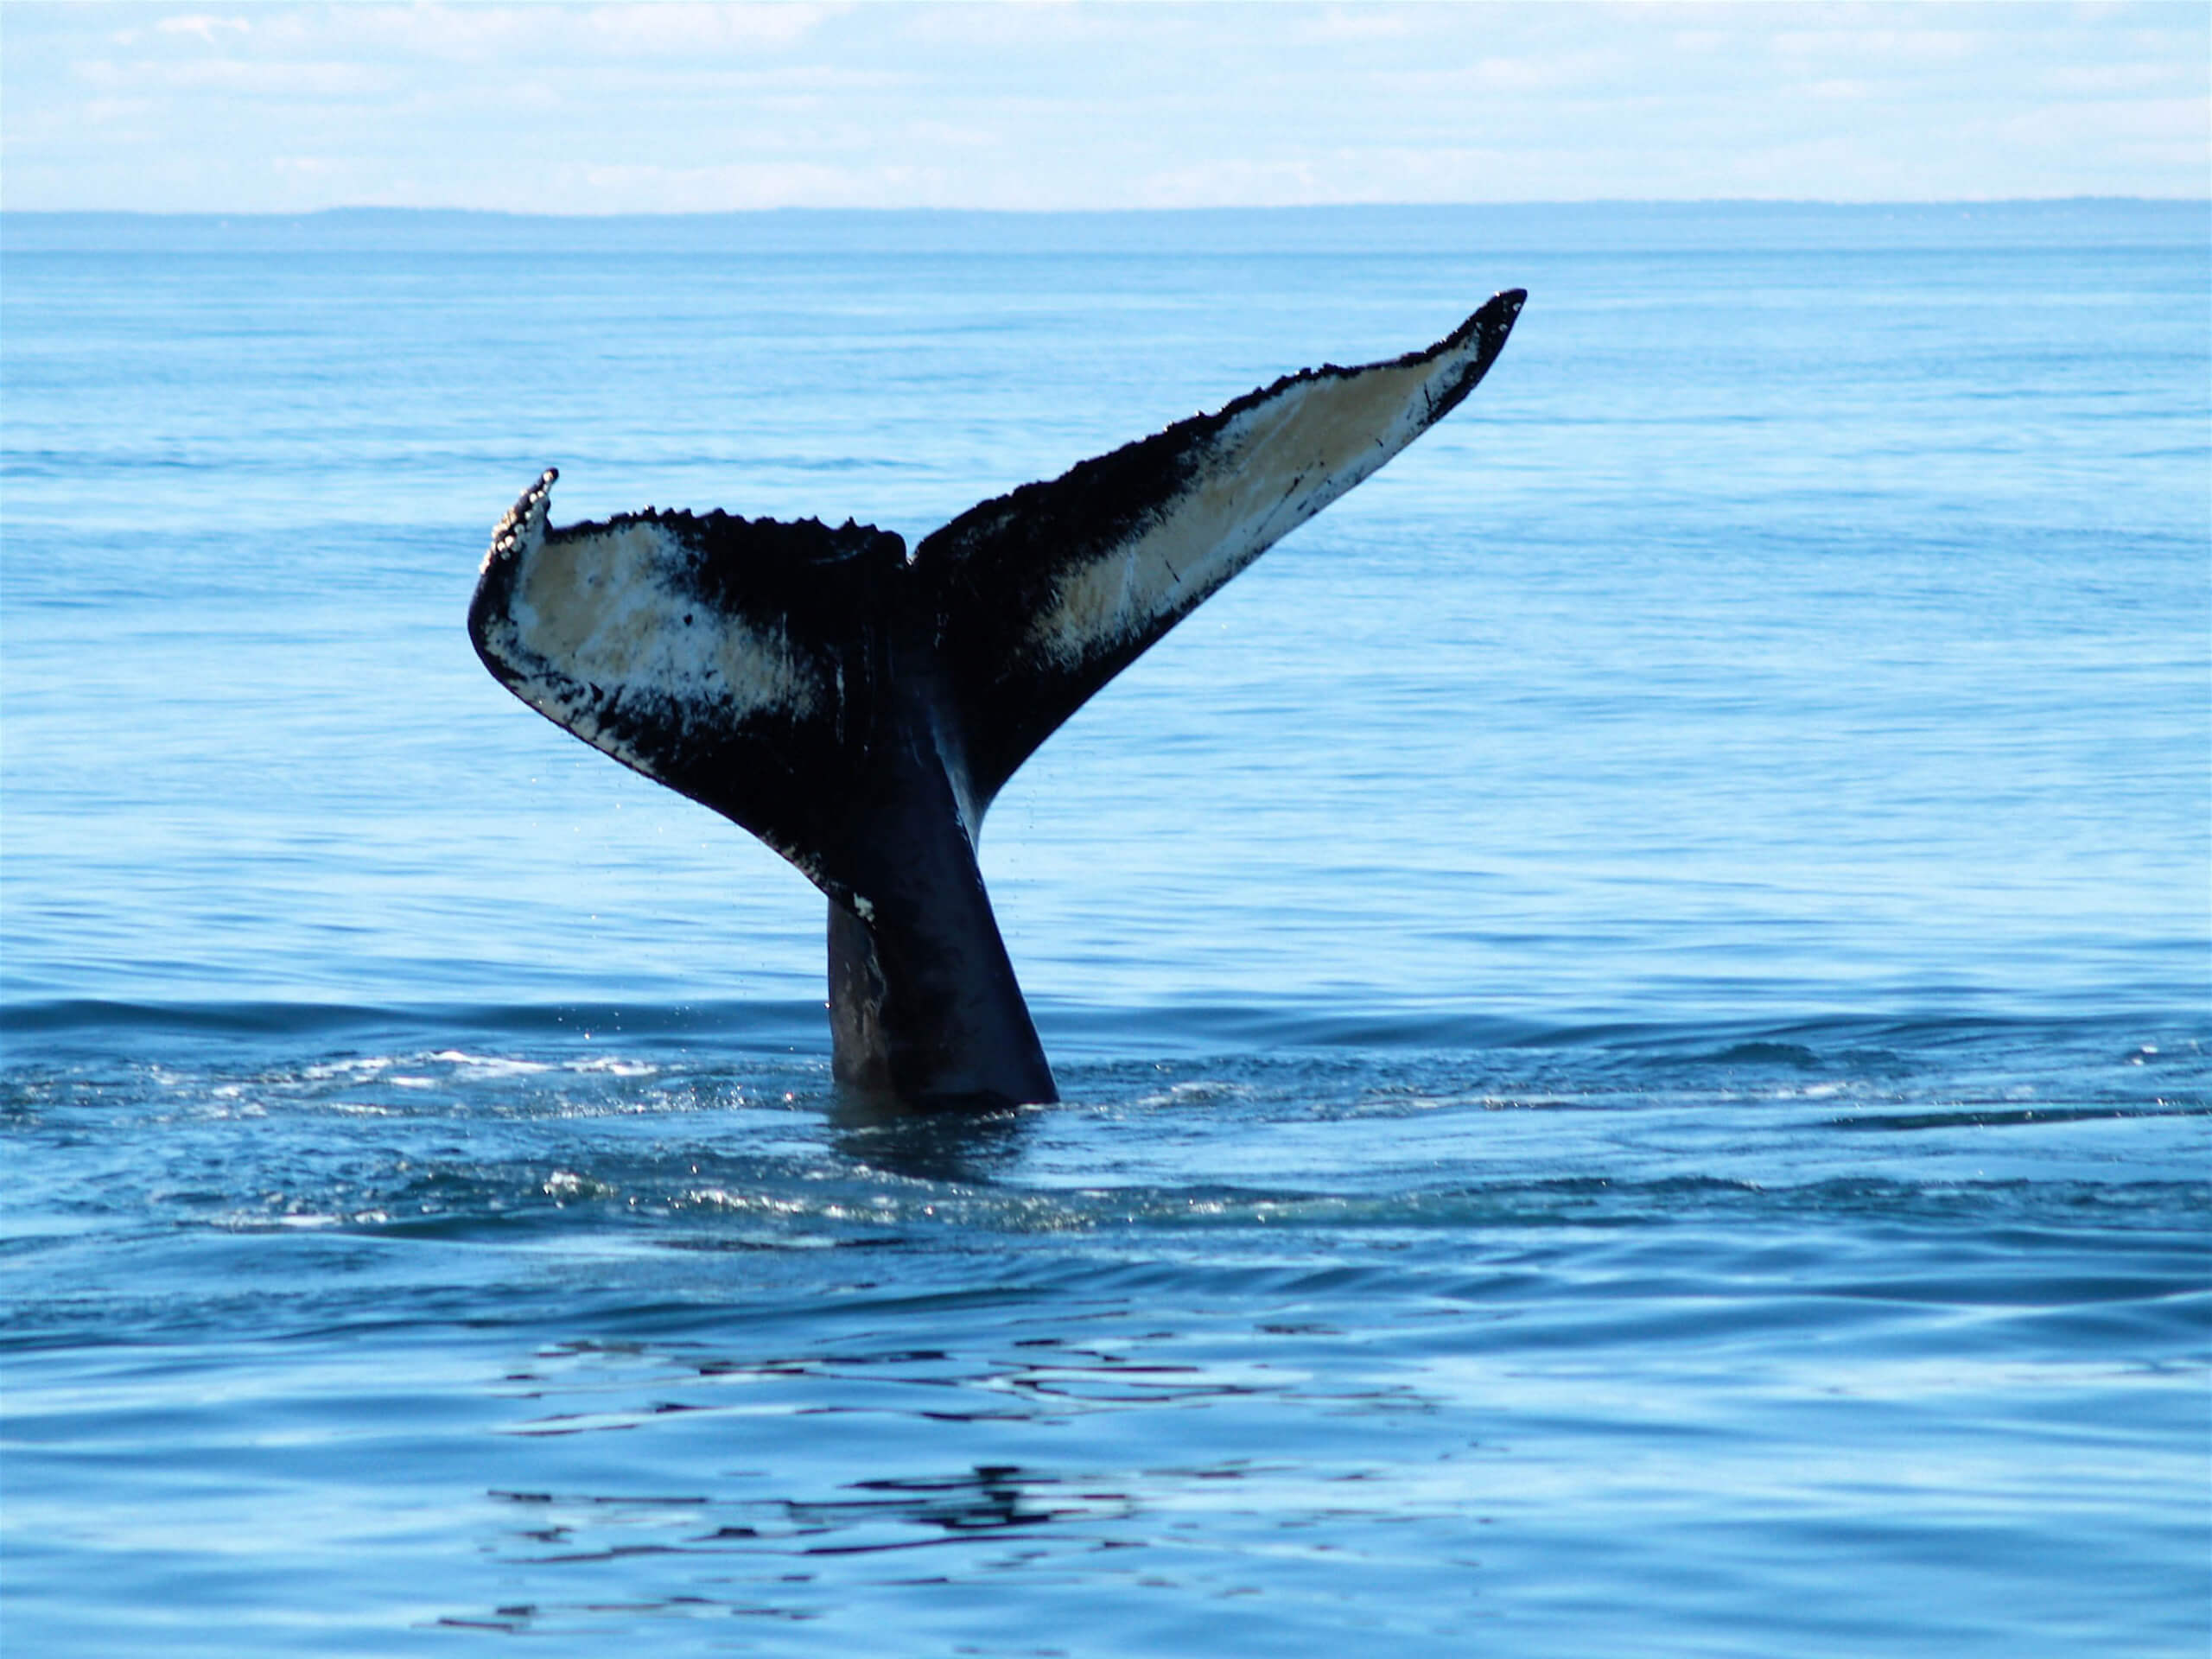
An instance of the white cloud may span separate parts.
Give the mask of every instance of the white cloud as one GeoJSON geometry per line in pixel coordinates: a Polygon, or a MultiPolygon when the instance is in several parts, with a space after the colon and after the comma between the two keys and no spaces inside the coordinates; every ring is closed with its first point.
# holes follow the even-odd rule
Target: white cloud
{"type": "Polygon", "coordinates": [[[796,3],[732,4],[652,3],[580,7],[556,5],[349,5],[321,15],[289,9],[283,15],[294,35],[353,41],[440,61],[495,65],[506,62],[594,60],[611,55],[678,63],[706,54],[788,46],[804,38],[844,7],[796,3]]]}
{"type": "Polygon", "coordinates": [[[229,33],[247,34],[251,27],[245,19],[238,17],[218,17],[202,15],[169,16],[162,19],[154,26],[162,34],[194,35],[210,45],[215,44],[219,35],[229,33]]]}
{"type": "Polygon", "coordinates": [[[1772,36],[1772,49],[1777,56],[1807,58],[1824,64],[1840,57],[1959,62],[1986,52],[1992,38],[1986,34],[1960,29],[1914,26],[1904,28],[1783,31],[1772,36]]]}
{"type": "Polygon", "coordinates": [[[131,124],[142,124],[161,108],[156,100],[141,98],[95,98],[80,105],[84,119],[96,127],[112,128],[131,124]]]}
{"type": "Polygon", "coordinates": [[[596,7],[582,19],[583,29],[595,45],[620,52],[649,56],[677,53],[718,52],[758,46],[789,46],[810,34],[830,16],[846,8],[796,3],[620,5],[596,7]]]}
{"type": "Polygon", "coordinates": [[[1414,32],[1414,20],[1402,9],[1376,6],[1330,6],[1317,16],[1301,16],[1293,21],[1293,32],[1297,39],[1328,42],[1383,39],[1400,40],[1414,32]]]}
{"type": "Polygon", "coordinates": [[[552,181],[553,200],[544,203],[540,211],[563,211],[560,199],[566,193],[590,210],[671,213],[753,210],[797,207],[877,207],[942,195],[946,181],[928,168],[890,164],[839,166],[817,162],[748,162],[707,167],[666,167],[652,165],[608,165],[558,168],[552,181]]]}

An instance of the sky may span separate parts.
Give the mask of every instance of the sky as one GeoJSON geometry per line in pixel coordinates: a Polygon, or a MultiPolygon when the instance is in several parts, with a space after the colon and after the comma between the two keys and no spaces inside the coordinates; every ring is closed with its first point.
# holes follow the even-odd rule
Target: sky
{"type": "Polygon", "coordinates": [[[587,214],[817,207],[1042,209],[1713,198],[1903,200],[2212,194],[2212,8],[2197,0],[2147,5],[1022,4],[982,5],[0,5],[0,207],[284,213],[346,206],[435,207],[587,214]]]}

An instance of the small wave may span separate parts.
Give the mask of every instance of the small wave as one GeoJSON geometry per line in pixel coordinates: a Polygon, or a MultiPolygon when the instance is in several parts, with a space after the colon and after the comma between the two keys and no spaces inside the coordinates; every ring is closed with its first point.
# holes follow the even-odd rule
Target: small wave
{"type": "Polygon", "coordinates": [[[2171,1103],[2158,1100],[2144,1105],[2116,1102],[2089,1106],[2049,1105],[2031,1108],[1967,1105],[1946,1110],[1861,1113],[1827,1120],[1826,1127],[1851,1131],[1904,1132],[1929,1129],[2019,1128],[2119,1120],[2212,1116],[2212,1105],[2171,1103]]]}
{"type": "Polygon", "coordinates": [[[514,1087],[547,1072],[635,1082],[652,1079],[673,1057],[723,1057],[747,1062],[827,1053],[827,1033],[819,1001],[774,1001],[673,1005],[448,1003],[400,1006],[245,1001],[156,1002],[75,998],[0,1002],[0,1077],[154,1072],[187,1089],[210,1081],[370,1086],[426,1094],[441,1088],[514,1087]]]}
{"type": "MultiPolygon", "coordinates": [[[[1093,1006],[1039,999],[1034,1011],[1050,1047],[1071,1057],[1197,1054],[1278,1051],[1388,1052],[1571,1048],[1722,1064],[1816,1067],[1840,1054],[2013,1039],[2039,1041],[2103,1037],[2133,1065],[2202,1065],[2212,1030],[2197,1009],[2133,1007],[2049,1015],[1948,1012],[1841,1012],[1742,1019],[1616,1020],[1489,1014],[1461,1007],[1381,1007],[1315,998],[1246,1005],[1093,1006]]],[[[533,1063],[467,1046],[472,1037],[651,1048],[665,1043],[806,1052],[828,1048],[823,1003],[814,999],[727,1000],[694,1003],[445,1003],[386,1006],[265,1001],[140,1001],[61,997],[0,1003],[0,1033],[21,1051],[42,1039],[76,1039],[127,1049],[137,1039],[211,1038],[323,1039],[389,1039],[391,1049],[453,1065],[510,1068],[533,1063]]]]}

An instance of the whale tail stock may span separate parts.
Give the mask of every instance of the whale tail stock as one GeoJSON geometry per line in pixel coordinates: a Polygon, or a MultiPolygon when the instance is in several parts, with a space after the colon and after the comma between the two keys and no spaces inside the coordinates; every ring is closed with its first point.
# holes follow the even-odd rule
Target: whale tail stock
{"type": "Polygon", "coordinates": [[[985,811],[1023,760],[1090,697],[1265,549],[1367,477],[1466,397],[1502,349],[1525,296],[1510,289],[1430,349],[1364,367],[1310,370],[966,512],[906,552],[902,538],[875,528],[654,511],[558,528],[549,524],[550,469],[497,526],[469,613],[471,639],[491,672],[524,701],[582,740],[747,827],[827,893],[834,1067],[840,1082],[913,1103],[1050,1101],[1053,1081],[994,918],[974,854],[985,811]]]}

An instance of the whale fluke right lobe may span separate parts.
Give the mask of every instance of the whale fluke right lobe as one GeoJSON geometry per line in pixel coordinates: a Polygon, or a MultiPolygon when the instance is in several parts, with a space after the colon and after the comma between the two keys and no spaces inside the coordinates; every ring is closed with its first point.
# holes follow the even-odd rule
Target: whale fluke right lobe
{"type": "Polygon", "coordinates": [[[1434,346],[1383,364],[1306,371],[1072,468],[1066,474],[980,504],[923,540],[913,562],[930,579],[947,663],[967,723],[975,785],[988,800],[1050,733],[1198,605],[1279,540],[1376,470],[1471,393],[1502,349],[1526,296],[1518,289],[1500,294],[1434,346]]]}

